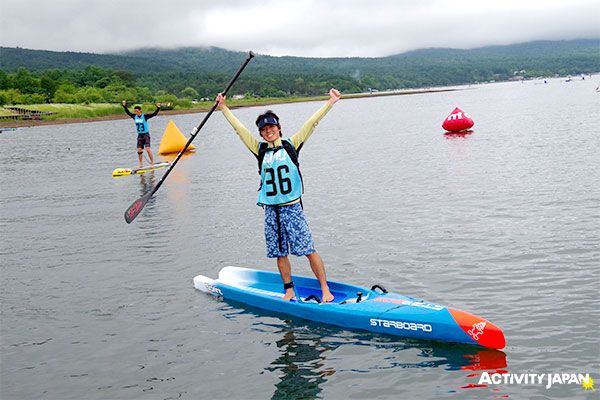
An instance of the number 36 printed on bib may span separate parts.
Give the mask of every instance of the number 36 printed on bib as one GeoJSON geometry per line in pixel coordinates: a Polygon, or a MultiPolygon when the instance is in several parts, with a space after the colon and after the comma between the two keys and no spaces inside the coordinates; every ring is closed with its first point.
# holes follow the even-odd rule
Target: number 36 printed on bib
{"type": "Polygon", "coordinates": [[[266,152],[263,159],[261,169],[261,186],[259,190],[258,205],[276,205],[288,203],[301,197],[302,193],[302,182],[298,167],[294,163],[289,156],[287,152],[282,146],[266,152]]]}

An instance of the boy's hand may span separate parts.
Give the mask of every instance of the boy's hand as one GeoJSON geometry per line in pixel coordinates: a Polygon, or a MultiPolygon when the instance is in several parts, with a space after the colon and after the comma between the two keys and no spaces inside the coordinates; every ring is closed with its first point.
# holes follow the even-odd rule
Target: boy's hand
{"type": "Polygon", "coordinates": [[[226,97],[225,95],[224,97],[222,93],[219,93],[216,98],[216,100],[218,103],[218,107],[221,111],[222,110],[225,108],[226,108],[226,97]]]}
{"type": "Polygon", "coordinates": [[[331,88],[329,92],[329,96],[330,96],[329,102],[332,104],[335,104],[341,97],[341,93],[336,89],[335,88],[331,88]]]}

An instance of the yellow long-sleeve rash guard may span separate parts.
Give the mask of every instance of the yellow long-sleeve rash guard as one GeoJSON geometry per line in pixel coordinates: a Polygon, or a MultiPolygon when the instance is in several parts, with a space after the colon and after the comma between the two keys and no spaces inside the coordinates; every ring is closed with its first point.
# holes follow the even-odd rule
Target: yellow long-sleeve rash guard
{"type": "MultiPolygon", "coordinates": [[[[298,131],[290,138],[296,150],[300,147],[301,144],[305,143],[312,134],[320,121],[327,113],[331,109],[333,105],[328,102],[308,119],[298,131]]],[[[224,116],[231,125],[246,147],[254,154],[258,156],[259,145],[260,141],[254,137],[251,133],[233,114],[229,108],[225,107],[222,111],[224,116]]],[[[274,147],[281,146],[281,139],[278,139],[274,142],[268,142],[268,147],[274,147]]]]}

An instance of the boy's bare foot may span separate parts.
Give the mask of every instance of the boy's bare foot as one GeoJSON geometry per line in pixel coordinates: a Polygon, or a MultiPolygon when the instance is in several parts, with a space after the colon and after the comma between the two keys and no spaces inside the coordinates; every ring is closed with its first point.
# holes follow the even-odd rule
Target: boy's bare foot
{"type": "Polygon", "coordinates": [[[329,290],[329,288],[322,288],[322,302],[328,303],[334,300],[334,297],[329,290]]]}
{"type": "Polygon", "coordinates": [[[286,289],[286,291],[283,297],[284,302],[285,301],[288,301],[294,298],[295,297],[295,293],[293,289],[294,288],[289,288],[291,289],[286,289]]]}

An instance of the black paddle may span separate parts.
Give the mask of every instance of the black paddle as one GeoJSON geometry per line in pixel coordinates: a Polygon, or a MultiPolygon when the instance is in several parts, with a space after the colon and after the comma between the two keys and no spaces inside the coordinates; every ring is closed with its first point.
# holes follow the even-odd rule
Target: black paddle
{"type": "MultiPolygon", "coordinates": [[[[184,147],[179,153],[174,161],[161,179],[153,189],[153,190],[143,196],[132,203],[124,213],[125,221],[129,224],[136,218],[151,197],[156,193],[171,171],[185,152],[198,133],[218,106],[218,102],[216,100],[215,103],[199,125],[193,131],[191,136],[184,147]]],[[[254,52],[250,51],[247,58],[230,81],[225,89],[222,93],[225,95],[232,86],[247,65],[254,56],[254,52]]]]}

